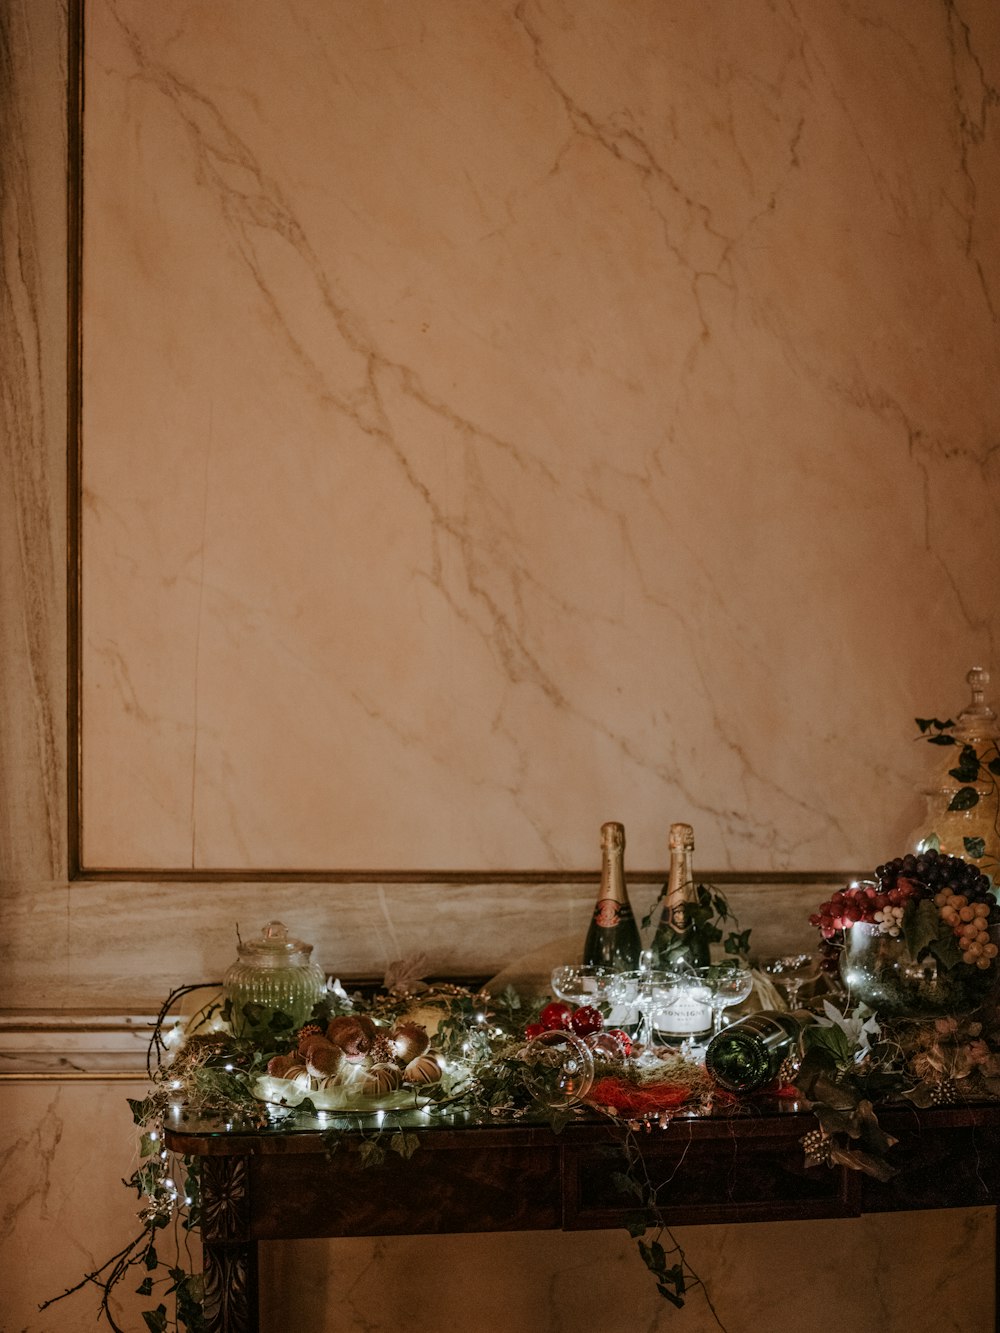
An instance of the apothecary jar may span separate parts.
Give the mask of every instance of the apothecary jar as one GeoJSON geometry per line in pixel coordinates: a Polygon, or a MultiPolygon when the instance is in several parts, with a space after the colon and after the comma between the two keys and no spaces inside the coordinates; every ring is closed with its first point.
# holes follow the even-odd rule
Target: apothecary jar
{"type": "Polygon", "coordinates": [[[252,1027],[272,1022],[278,1014],[290,1018],[292,1029],[302,1026],[309,1018],[315,1005],[325,992],[324,974],[311,958],[312,945],[290,937],[286,926],[278,921],[271,921],[263,928],[260,938],[238,944],[238,959],[226,972],[223,982],[225,994],[230,1003],[230,1022],[235,1035],[243,1035],[252,1027]]]}

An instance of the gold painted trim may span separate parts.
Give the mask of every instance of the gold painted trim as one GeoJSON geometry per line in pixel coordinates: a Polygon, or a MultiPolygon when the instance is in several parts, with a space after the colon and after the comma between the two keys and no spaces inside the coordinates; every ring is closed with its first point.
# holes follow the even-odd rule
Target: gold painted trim
{"type": "MultiPolygon", "coordinates": [[[[68,877],[70,881],[160,883],[272,883],[498,885],[540,885],[596,882],[599,877],[597,865],[580,870],[377,870],[255,868],[243,869],[203,869],[140,867],[90,867],[83,865],[82,588],[82,480],[83,452],[82,423],[84,176],[85,111],[85,0],[69,0],[68,24],[67,151],[68,299],[67,346],[67,573],[68,877]]],[[[698,877],[705,882],[720,885],[840,884],[858,876],[857,871],[704,871],[698,877]]],[[[665,882],[667,870],[629,870],[627,878],[633,884],[665,882]]]]}

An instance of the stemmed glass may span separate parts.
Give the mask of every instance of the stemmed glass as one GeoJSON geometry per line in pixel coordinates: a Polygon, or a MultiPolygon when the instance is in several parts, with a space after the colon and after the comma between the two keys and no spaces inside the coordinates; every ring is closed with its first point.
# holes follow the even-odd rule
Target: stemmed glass
{"type": "Polygon", "coordinates": [[[552,991],[560,1000],[578,1007],[586,1005],[600,1006],[609,1003],[611,982],[615,974],[610,969],[597,966],[571,964],[554,967],[551,974],[552,991]]]}
{"type": "Polygon", "coordinates": [[[617,974],[613,981],[610,996],[612,1003],[635,1011],[640,1019],[636,1039],[641,1050],[636,1063],[644,1067],[659,1063],[654,1051],[654,1033],[658,1019],[668,1023],[678,1006],[690,1005],[693,997],[697,1005],[702,992],[704,996],[702,1003],[708,1004],[708,983],[691,968],[684,973],[659,968],[617,974]]]}
{"type": "Polygon", "coordinates": [[[713,1019],[711,1036],[716,1036],[722,1029],[722,1017],[725,1009],[739,1004],[750,995],[753,985],[751,969],[735,960],[731,960],[711,965],[700,970],[711,991],[711,1003],[713,1019]]]}
{"type": "Polygon", "coordinates": [[[763,966],[764,972],[785,989],[787,1002],[790,1009],[798,1008],[800,992],[805,983],[816,978],[820,971],[820,959],[810,952],[783,956],[769,960],[763,966]]]}

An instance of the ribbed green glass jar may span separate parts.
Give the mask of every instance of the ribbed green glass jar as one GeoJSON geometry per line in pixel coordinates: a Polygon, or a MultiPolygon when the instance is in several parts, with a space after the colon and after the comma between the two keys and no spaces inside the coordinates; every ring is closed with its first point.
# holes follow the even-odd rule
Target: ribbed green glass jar
{"type": "Polygon", "coordinates": [[[309,1018],[314,1006],[325,991],[324,975],[318,965],[311,960],[312,945],[290,937],[283,923],[273,920],[263,928],[260,939],[238,944],[239,959],[227,970],[223,980],[225,994],[231,1005],[231,1025],[235,1035],[245,1035],[250,1027],[271,1022],[278,1013],[289,1016],[293,1028],[301,1027],[309,1018]],[[256,1023],[249,1022],[244,1006],[260,1006],[254,1015],[256,1023]]]}

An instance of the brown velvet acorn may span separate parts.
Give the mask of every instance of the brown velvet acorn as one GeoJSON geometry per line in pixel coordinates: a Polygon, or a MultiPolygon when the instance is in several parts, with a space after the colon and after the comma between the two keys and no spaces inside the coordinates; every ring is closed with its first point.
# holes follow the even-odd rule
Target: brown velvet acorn
{"type": "Polygon", "coordinates": [[[407,1064],[426,1052],[430,1044],[430,1040],[426,1029],[423,1025],[411,1022],[403,1022],[396,1025],[391,1035],[397,1057],[407,1064]]]}
{"type": "Polygon", "coordinates": [[[344,1060],[344,1054],[338,1046],[323,1040],[322,1045],[318,1042],[311,1044],[305,1056],[306,1067],[311,1076],[318,1079],[331,1079],[337,1074],[344,1060]]]}
{"type": "Polygon", "coordinates": [[[367,1055],[376,1037],[376,1028],[374,1022],[365,1015],[346,1015],[331,1019],[327,1029],[327,1038],[342,1050],[348,1059],[357,1060],[367,1055]]]}

